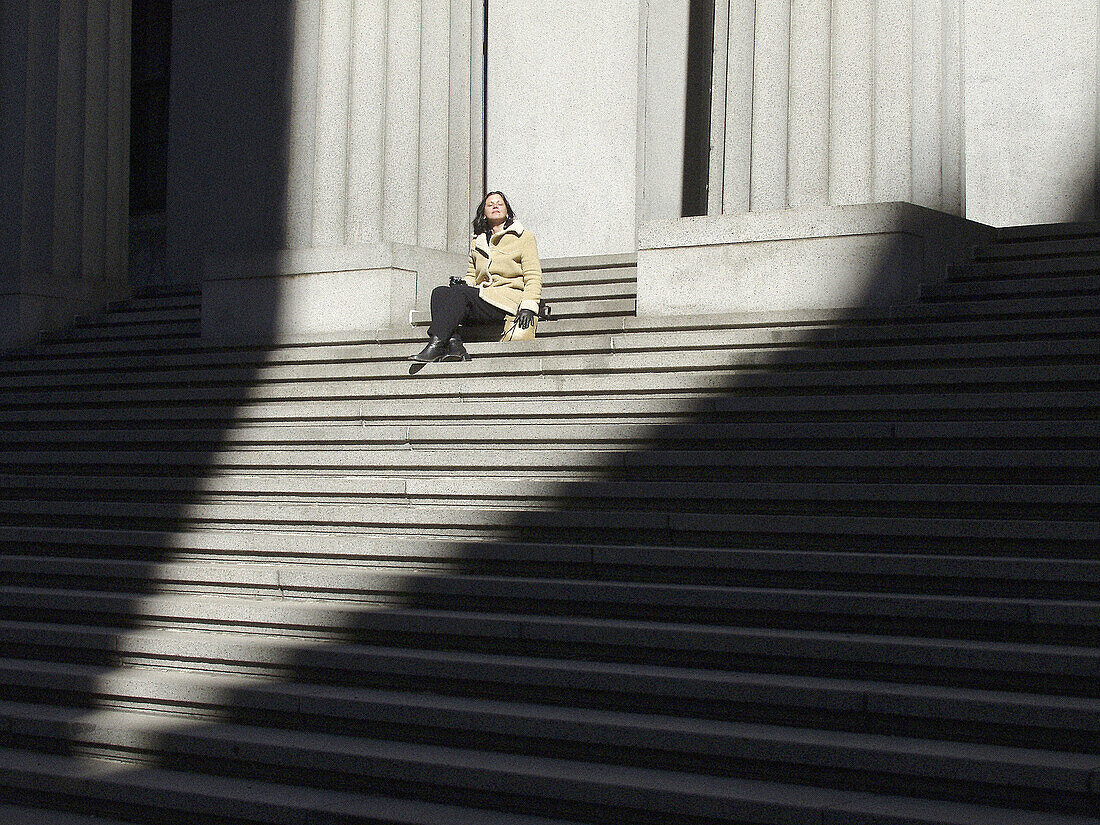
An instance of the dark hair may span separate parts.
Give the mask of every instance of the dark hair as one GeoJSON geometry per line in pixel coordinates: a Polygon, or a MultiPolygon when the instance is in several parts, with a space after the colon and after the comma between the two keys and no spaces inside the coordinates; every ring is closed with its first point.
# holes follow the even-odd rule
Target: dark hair
{"type": "Polygon", "coordinates": [[[503,199],[506,209],[506,217],[503,224],[505,228],[511,225],[515,219],[514,213],[505,195],[499,191],[490,191],[484,196],[476,212],[472,223],[474,235],[487,234],[490,230],[490,226],[484,212],[485,203],[490,196],[494,195],[498,195],[503,199]]]}

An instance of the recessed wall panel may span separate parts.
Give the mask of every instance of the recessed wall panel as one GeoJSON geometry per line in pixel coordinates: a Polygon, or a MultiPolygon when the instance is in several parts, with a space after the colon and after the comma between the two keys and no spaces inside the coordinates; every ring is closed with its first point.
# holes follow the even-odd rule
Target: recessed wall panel
{"type": "Polygon", "coordinates": [[[487,187],[504,191],[523,222],[536,233],[542,257],[635,252],[639,75],[639,0],[616,0],[597,4],[575,0],[541,4],[524,0],[492,0],[489,5],[487,103],[487,187]]]}

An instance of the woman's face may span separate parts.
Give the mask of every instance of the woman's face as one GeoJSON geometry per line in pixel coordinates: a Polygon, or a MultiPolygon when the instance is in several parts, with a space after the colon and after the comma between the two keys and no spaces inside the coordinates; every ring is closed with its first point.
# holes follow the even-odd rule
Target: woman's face
{"type": "Polygon", "coordinates": [[[507,216],[507,207],[503,198],[498,194],[491,194],[485,201],[483,207],[485,218],[491,226],[495,226],[503,222],[507,216]]]}

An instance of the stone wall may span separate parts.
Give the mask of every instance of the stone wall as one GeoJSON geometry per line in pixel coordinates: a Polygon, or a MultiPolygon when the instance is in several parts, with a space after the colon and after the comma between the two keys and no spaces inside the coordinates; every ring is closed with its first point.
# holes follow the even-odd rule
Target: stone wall
{"type": "Polygon", "coordinates": [[[950,264],[964,262],[995,225],[1093,219],[1097,216],[1098,145],[1097,82],[1097,7],[1088,0],[1020,0],[992,5],[959,0],[719,0],[716,9],[709,217],[644,223],[639,232],[639,312],[653,315],[757,310],[788,310],[888,305],[913,300],[922,285],[942,278],[950,264]],[[935,210],[938,219],[914,206],[935,210]],[[684,292],[694,278],[696,292],[684,292]]]}
{"type": "Polygon", "coordinates": [[[129,60],[129,3],[125,0],[79,3],[53,0],[1,0],[0,5],[0,167],[0,346],[19,344],[127,294],[126,229],[128,210],[129,60]]]}
{"type": "Polygon", "coordinates": [[[168,269],[183,283],[203,282],[203,332],[208,338],[290,338],[328,333],[353,334],[346,308],[375,295],[373,314],[360,319],[359,331],[371,324],[405,317],[430,288],[464,266],[475,178],[480,186],[480,152],[473,149],[475,15],[470,0],[238,0],[234,2],[175,1],[173,24],[173,90],[168,207],[168,269]],[[253,319],[238,330],[230,306],[264,307],[268,328],[253,319]],[[397,260],[422,262],[413,270],[398,270],[397,260]],[[321,282],[328,301],[315,300],[321,282]],[[416,249],[451,255],[417,255],[416,249]],[[395,256],[393,243],[407,250],[395,256]]]}
{"type": "MultiPolygon", "coordinates": [[[[709,111],[689,111],[687,58],[697,0],[173,0],[171,141],[163,287],[204,287],[208,334],[230,334],[233,313],[224,306],[289,308],[284,319],[318,318],[316,328],[270,319],[248,335],[318,334],[353,321],[304,310],[317,304],[310,274],[322,275],[331,306],[378,294],[373,319],[399,319],[462,266],[472,212],[485,187],[506,190],[548,257],[640,252],[640,304],[661,311],[644,283],[659,283],[656,262],[694,234],[702,247],[749,236],[754,225],[774,244],[777,226],[851,226],[851,210],[835,220],[826,211],[858,206],[869,232],[907,213],[900,203],[970,220],[956,226],[964,238],[976,222],[992,225],[1097,218],[1099,25],[1095,0],[717,0],[709,111]],[[678,229],[691,119],[710,118],[709,214],[678,229]]],[[[9,345],[126,294],[128,1],[0,0],[0,321],[9,345]]],[[[808,267],[825,249],[794,235],[785,266],[808,267]]],[[[920,279],[937,278],[942,261],[937,254],[904,269],[920,279]]],[[[815,295],[855,295],[843,284],[826,284],[815,295]]],[[[720,255],[726,268],[748,247],[720,255]]]]}
{"type": "Polygon", "coordinates": [[[633,252],[636,247],[639,91],[639,0],[593,3],[582,0],[536,3],[525,0],[494,0],[489,3],[487,104],[487,189],[504,191],[523,222],[537,234],[541,255],[555,257],[633,252]]]}
{"type": "Polygon", "coordinates": [[[1099,218],[1095,184],[1100,175],[1100,113],[1097,106],[1097,90],[1100,85],[1098,6],[1094,0],[1007,0],[997,3],[965,3],[965,197],[967,217],[997,226],[1099,218]]]}

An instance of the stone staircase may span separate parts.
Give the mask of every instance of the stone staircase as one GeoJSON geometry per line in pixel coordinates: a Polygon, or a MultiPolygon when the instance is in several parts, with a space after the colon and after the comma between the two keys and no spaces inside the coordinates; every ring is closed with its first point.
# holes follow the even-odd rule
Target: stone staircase
{"type": "Polygon", "coordinates": [[[196,295],[142,299],[0,362],[0,820],[13,823],[370,823],[378,825],[555,825],[601,823],[704,825],[1098,825],[1100,816],[1100,226],[1071,225],[1013,228],[911,308],[650,320],[633,316],[633,264],[621,257],[549,262],[547,295],[556,315],[533,344],[472,343],[473,362],[409,367],[423,329],[375,331],[356,343],[202,348],[196,295]]]}

